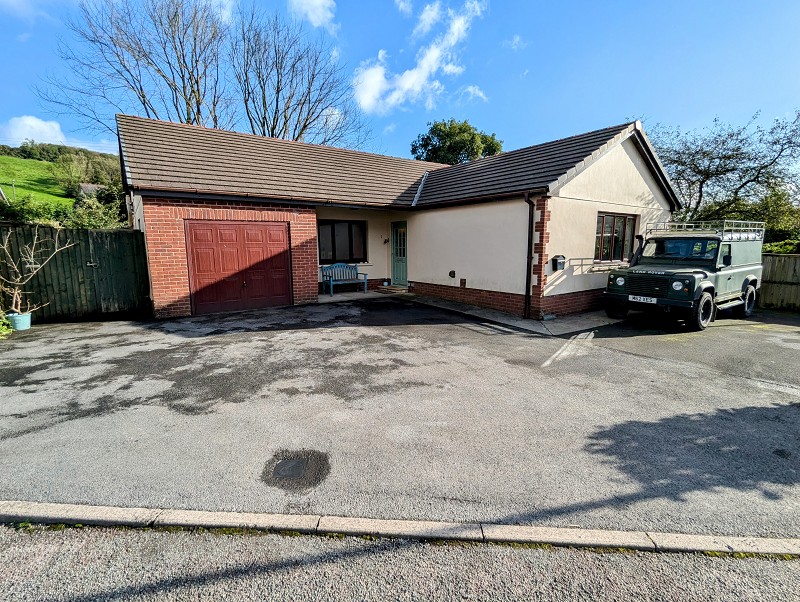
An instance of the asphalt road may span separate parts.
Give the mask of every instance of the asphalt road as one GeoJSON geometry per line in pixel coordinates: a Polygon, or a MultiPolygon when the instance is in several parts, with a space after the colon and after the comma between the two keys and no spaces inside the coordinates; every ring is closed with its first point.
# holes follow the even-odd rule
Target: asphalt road
{"type": "Polygon", "coordinates": [[[798,560],[713,558],[697,555],[638,553],[602,553],[564,549],[530,549],[480,544],[456,547],[399,540],[368,541],[356,538],[289,537],[274,535],[222,535],[206,533],[86,529],[22,532],[0,526],[0,595],[1,599],[84,602],[106,600],[414,600],[651,600],[789,602],[798,599],[798,560]]]}
{"type": "Polygon", "coordinates": [[[800,317],[766,312],[749,321],[722,319],[700,334],[668,324],[652,324],[641,317],[563,337],[541,336],[402,301],[387,299],[363,304],[345,303],[144,324],[123,322],[40,326],[0,343],[0,499],[220,510],[311,513],[367,517],[496,522],[739,535],[800,537],[800,317]],[[269,477],[278,459],[299,450],[317,462],[313,478],[301,488],[282,488],[269,477]]]}

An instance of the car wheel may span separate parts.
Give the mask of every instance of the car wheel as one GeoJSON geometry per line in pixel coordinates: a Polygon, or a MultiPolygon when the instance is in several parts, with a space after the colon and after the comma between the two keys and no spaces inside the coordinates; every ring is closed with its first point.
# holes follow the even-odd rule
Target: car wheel
{"type": "Polygon", "coordinates": [[[617,302],[610,302],[605,305],[605,312],[608,317],[614,319],[626,319],[628,312],[628,308],[625,304],[617,302]]]}
{"type": "Polygon", "coordinates": [[[737,315],[742,318],[747,318],[751,316],[754,310],[756,303],[756,290],[754,286],[748,285],[743,295],[743,299],[744,303],[741,305],[736,307],[737,315]]]}
{"type": "Polygon", "coordinates": [[[700,297],[694,306],[689,324],[692,330],[701,331],[707,328],[712,320],[714,312],[714,303],[712,295],[708,292],[704,292],[700,297]]]}

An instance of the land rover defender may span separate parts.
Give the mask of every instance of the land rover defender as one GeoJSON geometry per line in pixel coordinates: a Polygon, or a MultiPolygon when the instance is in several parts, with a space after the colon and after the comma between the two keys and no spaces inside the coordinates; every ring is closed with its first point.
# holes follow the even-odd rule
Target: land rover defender
{"type": "Polygon", "coordinates": [[[761,255],[764,236],[764,222],[755,222],[726,220],[722,222],[668,222],[647,224],[645,237],[637,236],[639,246],[628,267],[613,269],[609,274],[604,295],[606,313],[611,317],[624,318],[629,310],[658,309],[686,322],[693,330],[703,330],[715,319],[717,310],[732,308],[742,317],[750,317],[755,306],[757,292],[761,284],[762,272],[761,255]]]}

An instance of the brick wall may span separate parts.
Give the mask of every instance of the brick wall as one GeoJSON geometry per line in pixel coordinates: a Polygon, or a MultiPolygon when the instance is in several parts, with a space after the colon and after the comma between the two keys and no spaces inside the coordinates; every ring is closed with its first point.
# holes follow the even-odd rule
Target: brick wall
{"type": "Polygon", "coordinates": [[[524,311],[524,295],[463,287],[450,286],[419,282],[410,282],[409,290],[414,293],[431,296],[476,306],[489,308],[515,315],[522,316],[524,311]]]}
{"type": "Polygon", "coordinates": [[[143,204],[145,223],[145,234],[151,282],[151,291],[155,315],[160,318],[191,315],[190,294],[184,220],[249,221],[261,221],[288,222],[290,244],[293,299],[294,304],[310,303],[317,301],[318,271],[316,214],[315,209],[252,203],[231,203],[223,201],[203,201],[145,198],[143,204]]]}
{"type": "Polygon", "coordinates": [[[532,297],[531,318],[540,318],[544,315],[564,315],[596,310],[602,308],[602,304],[603,288],[541,297],[532,297]]]}

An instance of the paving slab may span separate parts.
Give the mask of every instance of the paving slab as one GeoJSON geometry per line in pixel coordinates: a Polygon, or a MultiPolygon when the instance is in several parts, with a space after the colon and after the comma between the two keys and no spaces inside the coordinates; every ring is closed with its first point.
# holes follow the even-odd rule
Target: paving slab
{"type": "Polygon", "coordinates": [[[589,529],[487,524],[483,524],[482,528],[486,541],[550,544],[560,546],[619,548],[654,551],[656,547],[652,540],[643,532],[635,532],[589,529]]]}
{"type": "Polygon", "coordinates": [[[418,539],[434,539],[484,541],[480,525],[472,523],[455,523],[427,521],[386,520],[346,517],[324,516],[320,519],[317,531],[321,533],[339,533],[347,535],[369,535],[391,537],[400,537],[418,539]]]}

